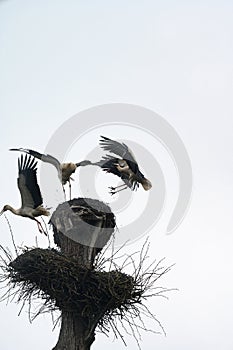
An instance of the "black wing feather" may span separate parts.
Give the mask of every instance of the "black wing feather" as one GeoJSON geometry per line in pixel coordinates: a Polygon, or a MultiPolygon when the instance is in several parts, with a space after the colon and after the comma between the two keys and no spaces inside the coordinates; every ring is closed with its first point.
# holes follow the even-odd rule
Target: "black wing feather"
{"type": "Polygon", "coordinates": [[[136,160],[132,152],[125,143],[122,143],[115,141],[103,136],[101,136],[100,145],[103,149],[112,153],[114,153],[118,155],[128,162],[127,163],[132,171],[136,174],[138,170],[138,165],[136,160]]]}
{"type": "Polygon", "coordinates": [[[99,166],[105,171],[109,173],[111,173],[121,178],[124,183],[130,188],[135,191],[138,187],[140,185],[136,182],[131,183],[128,179],[128,175],[124,173],[119,171],[116,166],[116,163],[118,163],[119,158],[115,158],[109,155],[107,155],[103,157],[99,162],[95,163],[98,167],[99,166]]]}
{"type": "Polygon", "coordinates": [[[30,207],[34,209],[43,204],[43,202],[39,186],[37,182],[37,175],[36,177],[37,170],[36,165],[37,167],[37,162],[32,157],[27,155],[24,158],[22,154],[18,161],[18,171],[19,169],[18,178],[18,186],[20,191],[22,203],[22,207],[30,207]]]}
{"type": "Polygon", "coordinates": [[[42,154],[36,151],[29,149],[19,148],[17,149],[10,149],[10,151],[17,151],[24,152],[34,157],[43,161],[51,164],[55,166],[58,172],[60,173],[60,162],[54,157],[48,154],[42,154]]]}
{"type": "Polygon", "coordinates": [[[103,136],[101,136],[100,142],[100,146],[105,150],[120,156],[121,157],[127,160],[130,160],[135,163],[136,161],[132,153],[126,144],[115,141],[103,136]]]}
{"type": "Polygon", "coordinates": [[[115,164],[118,162],[118,158],[115,158],[109,155],[105,156],[99,161],[100,162],[94,163],[98,166],[99,166],[105,171],[109,173],[111,173],[120,177],[122,176],[122,173],[117,169],[115,164]]]}
{"type": "Polygon", "coordinates": [[[101,136],[100,143],[100,145],[103,149],[112,153],[114,153],[124,158],[124,157],[129,151],[128,147],[123,143],[122,143],[115,141],[103,136],[101,136]]]}

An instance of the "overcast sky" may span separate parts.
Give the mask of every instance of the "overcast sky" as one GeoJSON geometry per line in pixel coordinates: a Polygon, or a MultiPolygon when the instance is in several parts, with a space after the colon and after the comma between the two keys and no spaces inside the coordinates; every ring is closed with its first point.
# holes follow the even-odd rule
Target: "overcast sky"
{"type": "MultiPolygon", "coordinates": [[[[149,150],[160,165],[166,182],[166,200],[162,214],[150,232],[151,259],[166,257],[165,264],[177,264],[160,283],[166,287],[176,287],[180,291],[171,293],[168,301],[155,299],[148,302],[149,307],[163,324],[167,335],[143,334],[141,349],[179,350],[214,349],[232,350],[233,266],[232,204],[233,200],[232,169],[232,131],[233,55],[232,40],[233,28],[232,15],[233,5],[231,1],[120,1],[65,1],[53,0],[31,1],[1,0],[0,5],[0,72],[1,156],[2,168],[0,186],[0,205],[9,204],[20,207],[20,198],[17,187],[17,154],[8,152],[11,147],[26,147],[43,151],[62,124],[81,111],[98,105],[114,103],[127,103],[149,108],[164,118],[176,131],[182,139],[191,160],[194,179],[192,201],[187,215],[177,230],[170,235],[165,233],[179,190],[177,172],[168,152],[161,145],[133,128],[104,126],[96,127],[98,120],[92,120],[96,130],[89,130],[83,139],[70,148],[67,157],[79,161],[93,151],[101,134],[118,139],[127,139],[146,148],[152,145],[149,150]]],[[[25,309],[18,318],[19,305],[0,303],[1,349],[8,350],[51,349],[56,344],[59,328],[52,332],[51,316],[41,316],[30,325],[25,309]]],[[[34,246],[36,235],[40,245],[46,248],[48,241],[38,233],[35,223],[6,213],[12,227],[17,245],[34,246]]],[[[145,204],[149,195],[141,189],[132,198],[127,210],[119,213],[120,226],[140,214],[139,202],[145,204]]],[[[125,349],[121,341],[98,334],[92,349],[125,349]]],[[[1,244],[13,250],[9,229],[3,215],[0,219],[1,235],[1,244]]],[[[111,198],[101,184],[104,174],[94,176],[98,194],[114,206],[120,197],[111,198]]],[[[152,195],[156,195],[156,184],[161,184],[154,174],[152,178],[138,147],[137,158],[146,174],[154,184],[152,195]]],[[[129,251],[139,250],[144,241],[145,237],[128,246],[129,251]]],[[[135,349],[136,345],[131,336],[125,336],[129,349],[135,349]]],[[[116,179],[110,176],[105,185],[109,185],[116,179]]],[[[78,188],[73,184],[74,195],[78,195],[78,188]]],[[[153,126],[145,125],[148,130],[153,126]]],[[[74,176],[78,183],[78,174],[74,176]]]]}

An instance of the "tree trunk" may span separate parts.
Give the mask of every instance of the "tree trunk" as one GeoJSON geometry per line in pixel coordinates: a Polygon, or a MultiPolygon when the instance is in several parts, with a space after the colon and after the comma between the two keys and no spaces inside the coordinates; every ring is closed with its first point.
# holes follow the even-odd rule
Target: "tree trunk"
{"type": "MultiPolygon", "coordinates": [[[[115,224],[115,218],[109,207],[103,203],[96,200],[79,198],[64,203],[58,206],[51,219],[51,223],[53,227],[55,243],[59,246],[62,254],[76,260],[79,266],[92,270],[95,257],[107,242],[114,230],[115,224]]],[[[62,309],[61,316],[61,328],[58,341],[53,350],[89,350],[91,345],[95,339],[95,329],[98,321],[93,314],[93,319],[82,316],[82,312],[73,311],[62,309]]]]}
{"type": "Polygon", "coordinates": [[[95,338],[94,330],[89,334],[87,334],[86,324],[82,317],[74,313],[68,312],[62,312],[62,318],[61,329],[57,345],[55,346],[53,350],[89,350],[92,343],[94,342],[95,338]]]}

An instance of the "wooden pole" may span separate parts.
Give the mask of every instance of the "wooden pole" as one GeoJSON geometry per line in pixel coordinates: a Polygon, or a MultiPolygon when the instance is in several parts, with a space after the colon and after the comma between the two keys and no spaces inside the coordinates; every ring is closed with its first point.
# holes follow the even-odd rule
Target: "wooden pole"
{"type": "MultiPolygon", "coordinates": [[[[99,253],[110,238],[114,230],[115,224],[115,218],[109,207],[102,202],[96,200],[79,198],[64,203],[58,206],[51,218],[51,223],[53,227],[55,243],[59,246],[62,254],[77,261],[78,266],[93,270],[95,257],[99,253]]],[[[53,350],[89,350],[91,345],[95,339],[95,328],[98,322],[96,318],[92,320],[84,316],[80,310],[67,310],[62,307],[61,314],[61,328],[59,338],[57,343],[53,350]]]]}

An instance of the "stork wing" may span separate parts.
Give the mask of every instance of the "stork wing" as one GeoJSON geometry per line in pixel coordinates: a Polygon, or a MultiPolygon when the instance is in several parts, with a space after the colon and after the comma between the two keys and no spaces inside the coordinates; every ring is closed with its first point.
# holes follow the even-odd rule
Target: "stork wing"
{"type": "Polygon", "coordinates": [[[111,155],[107,155],[103,157],[102,158],[100,161],[95,163],[95,165],[100,166],[105,172],[114,174],[115,175],[121,178],[124,183],[130,188],[133,190],[137,190],[138,186],[139,186],[137,182],[132,182],[134,183],[129,182],[128,177],[127,175],[122,172],[120,172],[117,168],[115,164],[117,163],[118,159],[111,156],[111,155]]]}
{"type": "Polygon", "coordinates": [[[48,154],[42,154],[36,151],[29,149],[20,148],[16,149],[10,149],[10,151],[17,151],[24,152],[34,157],[43,161],[51,164],[55,166],[59,174],[60,172],[60,162],[54,157],[48,154]]]}
{"type": "Polygon", "coordinates": [[[36,174],[37,170],[37,163],[32,157],[27,155],[24,158],[22,154],[18,161],[18,168],[19,172],[18,177],[18,186],[21,196],[22,204],[22,208],[29,207],[34,209],[41,205],[43,201],[42,198],[39,186],[37,182],[37,178],[36,174]]]}
{"type": "Polygon", "coordinates": [[[107,155],[103,157],[102,158],[102,159],[94,164],[100,167],[105,171],[109,173],[111,173],[120,177],[121,177],[122,173],[118,170],[115,164],[117,163],[118,159],[113,157],[111,155],[107,155]]]}
{"type": "Polygon", "coordinates": [[[126,144],[115,141],[103,136],[101,136],[100,145],[103,149],[108,151],[112,153],[114,153],[118,155],[126,160],[129,166],[135,174],[138,170],[138,165],[136,160],[132,152],[126,144]]]}
{"type": "Polygon", "coordinates": [[[129,160],[135,163],[136,163],[136,160],[132,152],[126,144],[115,141],[103,136],[101,136],[100,145],[103,149],[108,151],[112,153],[114,153],[127,160],[129,160]]]}

